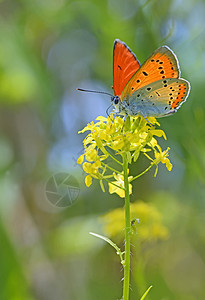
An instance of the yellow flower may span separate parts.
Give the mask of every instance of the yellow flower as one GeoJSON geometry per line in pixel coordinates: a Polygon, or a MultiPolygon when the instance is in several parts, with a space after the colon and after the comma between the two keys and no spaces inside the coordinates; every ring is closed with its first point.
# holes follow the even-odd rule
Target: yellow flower
{"type": "MultiPolygon", "coordinates": [[[[134,118],[128,116],[125,122],[119,115],[114,118],[112,114],[111,117],[106,118],[101,116],[97,118],[95,124],[93,121],[78,133],[82,133],[89,131],[83,142],[84,144],[84,154],[79,157],[77,161],[78,164],[82,164],[84,171],[91,176],[86,178],[86,185],[89,186],[92,182],[91,177],[99,179],[102,190],[104,191],[103,180],[108,181],[110,193],[117,193],[120,197],[124,197],[124,178],[122,173],[122,158],[125,152],[129,163],[130,164],[137,160],[141,153],[151,160],[151,166],[156,165],[155,177],[157,172],[159,163],[161,162],[166,165],[167,168],[170,172],[172,166],[168,158],[169,147],[166,151],[162,151],[155,137],[163,137],[166,139],[165,133],[160,129],[156,129],[152,126],[142,117],[138,116],[134,118]],[[118,168],[114,169],[110,162],[108,164],[108,159],[118,164],[118,168]],[[151,152],[154,153],[150,156],[151,152]],[[119,176],[115,174],[120,174],[119,176]]],[[[154,117],[148,119],[153,125],[155,124],[160,125],[154,117]]],[[[130,185],[130,193],[132,192],[131,183],[130,185]]]]}
{"type": "Polygon", "coordinates": [[[86,173],[94,175],[92,176],[97,178],[99,173],[98,171],[99,167],[100,169],[101,163],[99,160],[93,163],[84,162],[83,165],[83,169],[86,173]]]}
{"type": "MultiPolygon", "coordinates": [[[[115,193],[119,195],[122,199],[123,198],[125,197],[124,182],[124,175],[118,174],[113,173],[113,177],[114,177],[116,181],[114,181],[108,184],[109,186],[109,193],[111,194],[115,193]]],[[[132,186],[133,185],[129,184],[129,194],[133,193],[132,192],[132,186]]],[[[129,176],[128,179],[128,181],[132,179],[133,177],[134,176],[129,176]]]]}
{"type": "Polygon", "coordinates": [[[157,166],[156,169],[154,177],[155,176],[157,175],[158,168],[158,164],[161,162],[166,165],[166,169],[167,167],[168,171],[171,171],[172,169],[172,165],[170,161],[167,157],[168,157],[169,153],[168,153],[170,148],[168,146],[167,150],[163,151],[162,151],[160,147],[158,147],[159,152],[156,151],[154,152],[155,158],[153,161],[153,165],[154,164],[157,166]]]}
{"type": "MultiPolygon", "coordinates": [[[[132,221],[132,227],[135,227],[135,230],[133,231],[132,238],[133,238],[137,235],[137,239],[141,241],[163,239],[167,239],[169,235],[168,229],[163,225],[161,220],[162,218],[161,214],[153,205],[140,201],[139,202],[130,204],[130,216],[132,221]]],[[[122,241],[124,239],[124,235],[125,217],[123,208],[117,208],[106,214],[100,218],[100,222],[102,223],[104,232],[106,236],[113,237],[122,241]]]]}

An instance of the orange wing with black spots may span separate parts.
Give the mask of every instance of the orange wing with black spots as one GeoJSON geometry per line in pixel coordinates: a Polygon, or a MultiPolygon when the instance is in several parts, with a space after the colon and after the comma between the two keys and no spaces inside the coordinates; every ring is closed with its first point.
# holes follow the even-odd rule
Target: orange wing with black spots
{"type": "Polygon", "coordinates": [[[190,90],[190,86],[189,82],[183,79],[179,78],[171,78],[167,79],[162,79],[151,83],[137,90],[130,96],[129,101],[128,110],[129,108],[129,114],[133,116],[140,114],[146,117],[152,116],[157,117],[162,117],[167,116],[176,112],[183,102],[185,102],[190,90]]]}
{"type": "Polygon", "coordinates": [[[114,94],[120,96],[123,90],[130,79],[137,71],[140,67],[140,64],[135,55],[126,44],[117,39],[116,39],[114,43],[113,56],[113,82],[114,94]]]}
{"type": "MultiPolygon", "coordinates": [[[[173,103],[172,101],[171,108],[173,109],[178,108],[186,99],[189,93],[190,87],[189,83],[186,81],[184,79],[182,83],[182,81],[178,83],[179,82],[175,82],[176,87],[177,91],[176,98],[175,96],[173,103]]],[[[173,89],[171,90],[174,90],[175,86],[173,84],[173,89]]]]}
{"type": "Polygon", "coordinates": [[[132,77],[127,84],[124,89],[121,96],[121,101],[130,97],[133,92],[151,83],[162,79],[171,78],[180,78],[180,71],[178,62],[177,58],[173,52],[168,46],[163,46],[159,48],[149,57],[132,77]]]}

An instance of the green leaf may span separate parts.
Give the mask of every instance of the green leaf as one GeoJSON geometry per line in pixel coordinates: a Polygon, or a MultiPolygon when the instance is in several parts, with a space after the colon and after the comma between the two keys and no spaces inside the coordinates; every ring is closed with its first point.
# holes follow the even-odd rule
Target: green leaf
{"type": "Polygon", "coordinates": [[[91,232],[88,233],[90,234],[101,239],[105,241],[113,247],[116,251],[117,255],[119,255],[120,256],[121,264],[124,264],[124,261],[123,256],[124,252],[122,252],[120,248],[111,240],[108,238],[98,234],[91,232]]]}
{"type": "Polygon", "coordinates": [[[147,295],[152,287],[151,285],[144,294],[140,299],[140,300],[144,300],[147,295]]]}
{"type": "Polygon", "coordinates": [[[24,300],[30,300],[35,298],[30,294],[29,285],[25,276],[24,261],[19,260],[19,255],[17,255],[16,249],[14,246],[0,217],[0,233],[1,247],[0,264],[1,268],[0,279],[1,286],[0,293],[0,299],[4,299],[6,300],[10,299],[15,300],[19,299],[24,300]]]}

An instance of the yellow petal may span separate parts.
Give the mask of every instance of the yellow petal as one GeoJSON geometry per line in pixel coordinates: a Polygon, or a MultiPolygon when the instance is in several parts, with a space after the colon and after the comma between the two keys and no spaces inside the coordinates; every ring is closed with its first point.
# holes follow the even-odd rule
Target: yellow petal
{"type": "Polygon", "coordinates": [[[100,160],[96,160],[94,164],[93,162],[93,166],[96,168],[102,167],[101,166],[101,161],[100,160]]]}
{"type": "Polygon", "coordinates": [[[85,183],[88,188],[92,183],[92,177],[89,175],[88,174],[85,178],[85,183]]]}
{"type": "Polygon", "coordinates": [[[78,164],[82,164],[84,160],[84,155],[86,154],[82,154],[78,159],[77,162],[78,164]]]}
{"type": "Polygon", "coordinates": [[[169,159],[167,157],[166,162],[166,168],[169,170],[167,171],[171,171],[173,166],[172,165],[169,159]]]}
{"type": "Polygon", "coordinates": [[[99,133],[98,138],[102,140],[108,141],[110,138],[110,137],[106,132],[105,130],[101,130],[99,133]]]}
{"type": "Polygon", "coordinates": [[[88,163],[87,162],[83,163],[83,167],[82,165],[84,171],[87,173],[90,173],[92,169],[92,167],[91,163],[88,163]]]}
{"type": "Polygon", "coordinates": [[[154,147],[152,148],[156,147],[157,144],[157,140],[154,138],[152,138],[150,142],[151,147],[154,147]]]}
{"type": "Polygon", "coordinates": [[[100,121],[103,122],[107,122],[107,118],[102,116],[99,116],[95,119],[100,121]]]}
{"type": "Polygon", "coordinates": [[[91,149],[87,151],[86,149],[85,157],[86,155],[86,160],[90,162],[95,161],[97,156],[97,152],[96,149],[92,149],[91,147],[91,149]]]}
{"type": "MultiPolygon", "coordinates": [[[[126,197],[125,196],[125,191],[122,189],[117,187],[110,183],[108,183],[109,187],[109,193],[111,194],[115,193],[117,194],[122,198],[126,197]]],[[[113,182],[116,183],[117,185],[117,182],[113,182]]]]}
{"type": "Polygon", "coordinates": [[[158,129],[154,129],[150,131],[152,132],[152,134],[156,136],[161,137],[163,136],[165,140],[167,140],[166,136],[163,130],[158,129]]]}

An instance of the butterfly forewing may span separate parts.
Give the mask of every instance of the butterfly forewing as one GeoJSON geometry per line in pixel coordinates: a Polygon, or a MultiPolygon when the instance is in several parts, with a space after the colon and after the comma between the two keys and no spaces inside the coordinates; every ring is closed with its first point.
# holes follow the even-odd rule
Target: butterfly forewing
{"type": "Polygon", "coordinates": [[[140,68],[132,77],[126,85],[122,93],[121,97],[121,101],[129,98],[131,94],[140,88],[158,80],[169,78],[178,78],[180,75],[180,71],[178,61],[175,55],[170,48],[166,46],[162,46],[155,51],[143,64],[140,68]]]}
{"type": "Polygon", "coordinates": [[[116,39],[114,43],[113,56],[113,82],[114,94],[120,96],[124,88],[130,79],[136,72],[140,67],[140,64],[137,59],[135,55],[129,48],[126,44],[117,39],[116,39]]]}
{"type": "Polygon", "coordinates": [[[168,115],[177,111],[177,110],[186,99],[189,93],[190,87],[190,83],[183,79],[179,79],[171,78],[169,79],[162,79],[158,81],[150,83],[146,86],[139,89],[132,94],[129,100],[130,111],[132,115],[140,114],[146,117],[149,116],[162,117],[168,115]]]}

